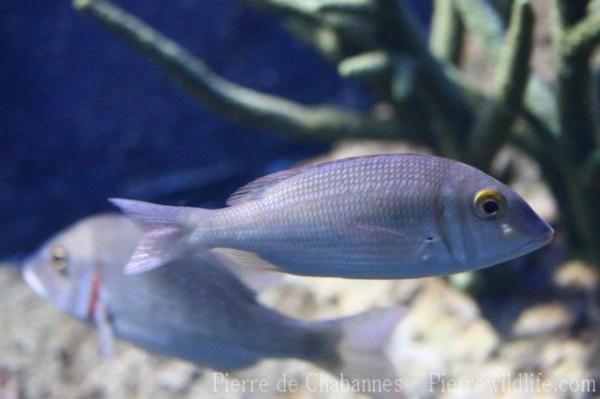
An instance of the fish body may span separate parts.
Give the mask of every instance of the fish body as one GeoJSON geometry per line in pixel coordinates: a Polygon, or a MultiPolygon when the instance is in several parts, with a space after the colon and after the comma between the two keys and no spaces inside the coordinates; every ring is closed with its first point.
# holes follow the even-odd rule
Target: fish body
{"type": "Polygon", "coordinates": [[[376,309],[353,317],[323,321],[308,322],[285,316],[259,303],[254,292],[243,283],[232,270],[240,267],[214,253],[207,252],[176,261],[170,267],[135,276],[125,276],[122,270],[139,238],[140,232],[129,219],[121,215],[103,215],[85,219],[53,237],[26,262],[23,273],[26,281],[40,296],[76,318],[96,325],[104,342],[112,336],[124,339],[150,351],[183,359],[219,370],[233,370],[245,367],[265,358],[297,358],[313,362],[330,370],[342,371],[356,352],[372,354],[371,362],[390,372],[390,367],[380,350],[404,312],[401,308],[376,309]]]}
{"type": "Polygon", "coordinates": [[[546,244],[552,237],[553,231],[513,190],[477,169],[456,161],[425,155],[378,155],[346,159],[293,169],[264,177],[243,187],[231,196],[226,208],[214,210],[195,208],[161,206],[130,200],[112,200],[140,225],[144,234],[128,265],[128,272],[133,273],[151,269],[190,253],[215,250],[236,258],[244,258],[245,263],[295,274],[355,278],[409,278],[448,274],[487,267],[530,252],[546,244]]]}

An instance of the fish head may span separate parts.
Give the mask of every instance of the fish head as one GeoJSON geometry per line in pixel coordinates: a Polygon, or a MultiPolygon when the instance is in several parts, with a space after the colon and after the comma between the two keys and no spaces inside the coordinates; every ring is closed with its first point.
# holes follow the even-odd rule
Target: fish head
{"type": "Polygon", "coordinates": [[[467,166],[467,173],[455,173],[444,185],[444,192],[446,237],[451,255],[466,269],[476,269],[494,265],[512,259],[541,248],[552,240],[554,231],[527,203],[522,197],[509,187],[480,171],[467,166]]]}
{"type": "Polygon", "coordinates": [[[128,251],[121,255],[123,245],[131,252],[136,242],[133,238],[128,240],[125,233],[127,228],[133,229],[130,222],[121,216],[103,215],[84,219],[60,232],[51,238],[26,260],[22,270],[24,280],[37,295],[74,317],[83,320],[89,319],[91,306],[95,303],[101,272],[106,268],[107,262],[120,262],[121,269],[126,262],[128,251]]]}

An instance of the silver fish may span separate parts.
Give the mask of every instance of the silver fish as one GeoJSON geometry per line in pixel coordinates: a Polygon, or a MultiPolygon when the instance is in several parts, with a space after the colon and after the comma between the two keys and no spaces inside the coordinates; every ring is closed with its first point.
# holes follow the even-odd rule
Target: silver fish
{"type": "Polygon", "coordinates": [[[553,238],[553,229],[538,216],[519,195],[505,185],[480,171],[457,161],[427,155],[378,155],[345,159],[288,170],[261,178],[240,189],[229,198],[227,208],[212,210],[196,208],[162,206],[137,201],[118,199],[111,200],[142,227],[144,234],[126,269],[129,274],[156,268],[189,253],[211,250],[242,259],[246,264],[303,275],[355,278],[411,278],[447,274],[483,268],[520,256],[543,246],[553,238]]]}
{"type": "Polygon", "coordinates": [[[139,231],[127,217],[120,215],[101,215],[85,219],[59,233],[42,246],[24,265],[23,276],[32,289],[44,299],[76,318],[94,324],[99,330],[103,352],[114,352],[112,339],[119,337],[150,351],[180,358],[219,370],[233,370],[246,367],[266,358],[297,358],[312,362],[333,372],[342,372],[353,378],[388,378],[395,375],[393,367],[381,352],[406,310],[400,307],[380,308],[344,318],[321,321],[304,321],[288,317],[260,304],[253,291],[240,281],[236,270],[244,268],[209,252],[181,260],[161,270],[136,276],[123,276],[122,269],[139,239],[139,231]]]}

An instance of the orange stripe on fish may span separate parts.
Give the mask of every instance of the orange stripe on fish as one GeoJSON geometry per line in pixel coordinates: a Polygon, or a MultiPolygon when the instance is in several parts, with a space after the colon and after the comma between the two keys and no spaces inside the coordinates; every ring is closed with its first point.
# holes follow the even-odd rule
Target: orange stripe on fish
{"type": "Polygon", "coordinates": [[[90,299],[88,306],[87,316],[88,320],[93,320],[97,305],[100,299],[101,282],[100,278],[99,273],[95,272],[94,271],[92,279],[92,285],[90,299]]]}

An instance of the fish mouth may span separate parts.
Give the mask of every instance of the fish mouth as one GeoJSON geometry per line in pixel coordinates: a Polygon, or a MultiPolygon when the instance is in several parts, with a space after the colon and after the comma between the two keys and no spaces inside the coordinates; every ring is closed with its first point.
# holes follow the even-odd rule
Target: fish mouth
{"type": "Polygon", "coordinates": [[[553,239],[554,235],[554,229],[548,225],[545,231],[534,238],[526,242],[518,247],[515,252],[520,256],[536,250],[548,244],[553,239]]]}
{"type": "Polygon", "coordinates": [[[544,245],[548,244],[553,239],[555,232],[553,228],[551,226],[547,225],[547,230],[543,233],[541,234],[539,239],[543,244],[544,245]]]}
{"type": "Polygon", "coordinates": [[[28,267],[24,267],[22,274],[23,278],[27,284],[37,295],[43,299],[48,300],[48,293],[45,287],[40,280],[36,274],[28,267]]]}

